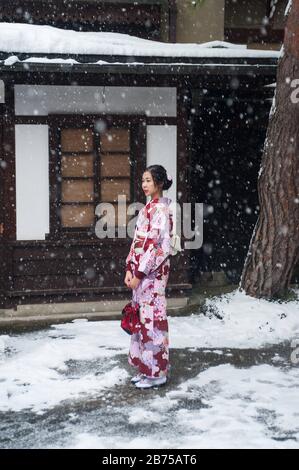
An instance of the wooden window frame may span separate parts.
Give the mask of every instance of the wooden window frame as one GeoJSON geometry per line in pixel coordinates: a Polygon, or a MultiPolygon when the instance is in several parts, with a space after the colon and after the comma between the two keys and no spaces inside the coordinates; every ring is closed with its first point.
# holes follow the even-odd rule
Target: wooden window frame
{"type": "Polygon", "coordinates": [[[94,130],[96,143],[94,165],[94,209],[101,202],[98,187],[100,179],[100,159],[99,155],[100,133],[94,127],[94,122],[101,119],[107,123],[107,130],[114,127],[126,127],[130,129],[130,144],[131,152],[130,157],[133,163],[131,170],[130,186],[132,197],[132,202],[136,201],[145,203],[145,197],[142,191],[141,184],[134,184],[135,181],[141,181],[142,174],[146,166],[146,116],[143,114],[139,115],[91,114],[80,115],[78,114],[49,114],[48,118],[49,130],[49,181],[50,189],[49,193],[50,201],[50,231],[46,236],[46,240],[77,239],[96,240],[103,241],[108,239],[100,240],[95,233],[95,226],[97,219],[95,214],[94,223],[91,227],[71,227],[67,228],[62,226],[59,211],[62,203],[61,198],[61,186],[62,182],[61,167],[62,153],[60,149],[60,128],[75,128],[90,127],[94,130]]]}

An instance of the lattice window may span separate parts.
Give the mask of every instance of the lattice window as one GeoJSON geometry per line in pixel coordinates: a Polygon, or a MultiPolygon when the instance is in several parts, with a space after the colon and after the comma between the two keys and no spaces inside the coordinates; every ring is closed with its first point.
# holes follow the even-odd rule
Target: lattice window
{"type": "MultiPolygon", "coordinates": [[[[95,222],[95,207],[100,202],[107,202],[113,204],[116,218],[115,222],[118,226],[118,215],[117,204],[119,195],[126,195],[126,206],[132,201],[131,180],[131,160],[130,129],[123,127],[112,127],[97,136],[92,128],[62,128],[60,136],[61,156],[61,188],[60,207],[61,227],[66,229],[71,228],[77,228],[92,227],[95,222]]],[[[108,219],[108,225],[113,220],[108,219]]],[[[127,218],[124,223],[129,222],[127,218]]]]}
{"type": "Polygon", "coordinates": [[[94,168],[95,164],[94,137],[92,129],[61,129],[61,136],[61,223],[63,227],[91,227],[94,223],[94,168]]]}

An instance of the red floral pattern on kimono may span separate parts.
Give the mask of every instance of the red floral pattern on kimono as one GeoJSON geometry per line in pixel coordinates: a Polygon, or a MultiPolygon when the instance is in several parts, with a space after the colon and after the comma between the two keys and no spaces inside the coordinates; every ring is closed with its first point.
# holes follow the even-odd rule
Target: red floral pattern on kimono
{"type": "Polygon", "coordinates": [[[132,290],[132,299],[140,304],[140,326],[138,331],[132,335],[128,359],[129,364],[137,368],[139,372],[149,377],[161,377],[167,375],[169,366],[169,353],[168,320],[167,321],[165,291],[169,276],[170,262],[170,243],[173,227],[173,217],[169,206],[171,199],[164,197],[152,199],[140,212],[137,219],[134,236],[129,253],[126,259],[126,268],[142,280],[137,288],[132,290]]]}

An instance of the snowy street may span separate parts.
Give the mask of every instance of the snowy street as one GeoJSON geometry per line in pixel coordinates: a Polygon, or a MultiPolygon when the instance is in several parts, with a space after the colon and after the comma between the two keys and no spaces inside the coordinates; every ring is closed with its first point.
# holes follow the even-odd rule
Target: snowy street
{"type": "Polygon", "coordinates": [[[299,369],[294,352],[294,339],[299,338],[299,302],[276,303],[253,299],[238,292],[234,292],[210,301],[211,310],[204,315],[198,313],[187,317],[169,317],[170,343],[171,378],[165,387],[140,392],[130,383],[131,369],[127,362],[129,338],[120,328],[118,321],[89,322],[85,320],[77,320],[36,332],[0,336],[0,393],[1,425],[0,448],[113,448],[249,448],[299,448],[299,369]]]}

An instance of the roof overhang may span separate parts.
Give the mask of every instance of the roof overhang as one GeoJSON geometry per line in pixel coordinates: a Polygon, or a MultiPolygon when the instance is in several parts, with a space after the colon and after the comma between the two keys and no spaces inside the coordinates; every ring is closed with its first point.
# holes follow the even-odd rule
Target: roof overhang
{"type": "Polygon", "coordinates": [[[208,74],[213,75],[224,74],[228,75],[232,74],[237,75],[272,75],[276,74],[277,64],[278,58],[216,58],[203,58],[197,59],[193,58],[187,59],[170,58],[160,57],[140,57],[136,58],[130,57],[109,57],[109,62],[106,57],[94,57],[84,58],[77,56],[44,57],[38,56],[19,54],[8,55],[4,58],[2,52],[1,56],[0,67],[1,72],[44,72],[76,73],[105,74],[112,74],[116,73],[127,74],[150,75],[159,75],[170,74],[179,75],[208,74]]]}
{"type": "Polygon", "coordinates": [[[15,23],[0,23],[0,70],[12,72],[45,72],[106,74],[119,73],[123,74],[154,75],[170,74],[175,75],[214,74],[244,74],[273,75],[276,71],[280,51],[256,49],[248,49],[246,45],[234,44],[223,41],[212,41],[205,43],[167,43],[143,39],[125,34],[108,32],[79,32],[46,26],[15,23]]]}

